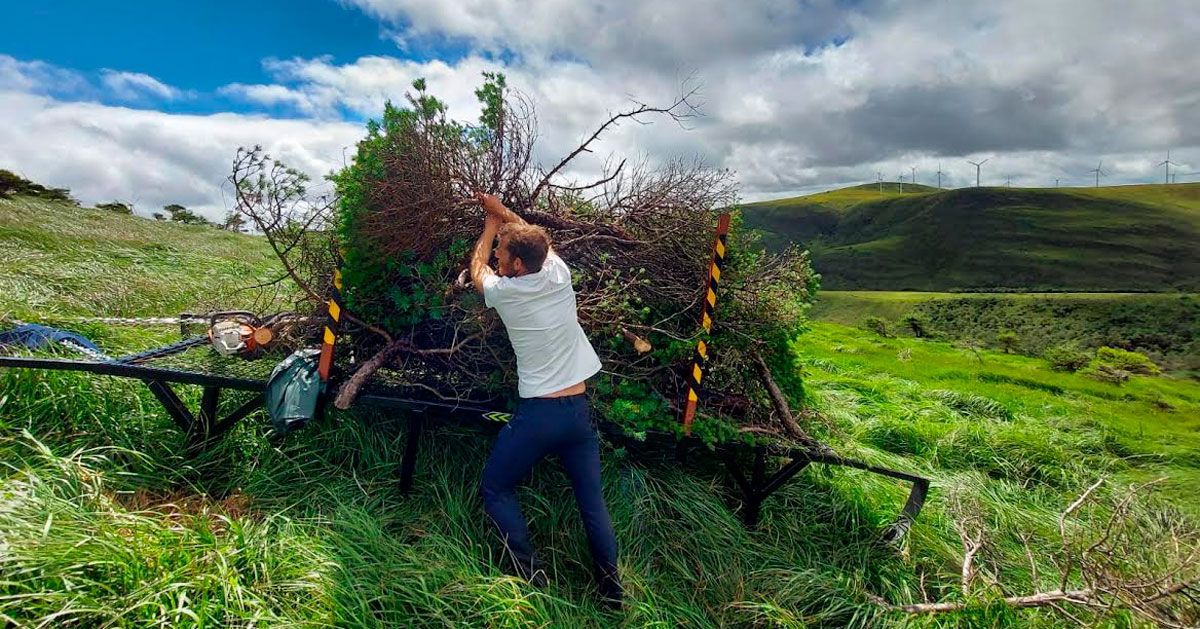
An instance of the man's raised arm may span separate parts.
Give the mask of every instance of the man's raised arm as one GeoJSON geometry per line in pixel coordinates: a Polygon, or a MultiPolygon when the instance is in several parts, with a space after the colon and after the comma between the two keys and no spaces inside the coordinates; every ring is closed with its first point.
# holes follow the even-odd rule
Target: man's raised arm
{"type": "Polygon", "coordinates": [[[484,291],[484,278],[496,274],[489,265],[495,239],[500,227],[500,220],[489,213],[485,220],[484,229],[474,248],[470,264],[471,277],[475,290],[482,295],[484,291]]]}

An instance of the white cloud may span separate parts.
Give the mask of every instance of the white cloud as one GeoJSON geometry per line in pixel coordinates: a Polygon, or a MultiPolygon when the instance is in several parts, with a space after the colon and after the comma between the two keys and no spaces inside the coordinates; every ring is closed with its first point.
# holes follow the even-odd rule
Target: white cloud
{"type": "MultiPolygon", "coordinates": [[[[962,164],[962,157],[984,153],[1009,156],[1015,185],[1046,181],[1044,154],[1061,164],[1091,163],[1105,155],[1157,155],[1172,145],[1180,157],[1200,164],[1200,82],[1191,64],[1200,35],[1200,14],[1188,0],[1039,2],[864,2],[849,11],[831,2],[758,1],[739,3],[678,0],[623,2],[539,0],[516,7],[505,0],[472,0],[450,4],[433,0],[352,0],[353,4],[397,26],[414,46],[424,38],[459,40],[480,51],[511,51],[505,69],[538,96],[541,117],[595,119],[625,93],[660,101],[691,71],[704,83],[704,114],[691,134],[680,135],[668,125],[622,133],[612,146],[638,147],[661,159],[666,151],[697,152],[740,173],[747,196],[760,196],[872,178],[877,167],[892,176],[918,158],[962,164]],[[548,88],[570,76],[565,92],[548,88]]],[[[1111,181],[1152,180],[1153,172],[1124,170],[1111,181]]],[[[547,138],[553,144],[566,145],[551,123],[547,138]]],[[[576,120],[562,126],[569,135],[584,125],[576,120]]]]}
{"type": "Polygon", "coordinates": [[[28,93],[69,93],[78,94],[86,92],[90,89],[88,82],[80,73],[59,67],[40,61],[23,61],[0,53],[0,90],[10,90],[28,93]]]}
{"type": "MultiPolygon", "coordinates": [[[[403,29],[402,38],[415,47],[423,38],[461,38],[488,50],[511,50],[524,55],[544,58],[554,55],[581,58],[611,66],[650,67],[671,72],[706,65],[716,61],[743,58],[782,46],[819,43],[846,32],[859,10],[833,0],[659,0],[651,3],[638,0],[532,0],[520,3],[509,0],[464,0],[453,2],[434,0],[343,0],[403,29]]],[[[861,4],[865,8],[876,3],[869,1],[861,4]]]]}
{"type": "Polygon", "coordinates": [[[177,88],[167,85],[147,74],[103,69],[101,81],[103,85],[114,95],[122,100],[133,101],[149,96],[165,100],[174,100],[186,95],[177,88]]]}
{"type": "Polygon", "coordinates": [[[42,96],[9,91],[0,93],[0,115],[11,123],[0,125],[0,154],[5,158],[0,167],[16,170],[31,179],[47,185],[67,187],[85,203],[120,200],[134,203],[143,216],[173,202],[193,208],[212,220],[221,217],[226,209],[221,191],[237,147],[262,144],[270,154],[314,176],[314,188],[326,185],[320,178],[342,162],[342,147],[352,146],[362,134],[359,124],[272,119],[237,114],[183,115],[78,102],[63,102],[42,96]]]}

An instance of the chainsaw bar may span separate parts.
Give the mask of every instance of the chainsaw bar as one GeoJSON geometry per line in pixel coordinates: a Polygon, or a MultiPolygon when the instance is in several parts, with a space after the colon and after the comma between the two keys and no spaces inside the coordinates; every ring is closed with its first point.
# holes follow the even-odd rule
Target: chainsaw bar
{"type": "Polygon", "coordinates": [[[207,335],[197,335],[172,344],[113,359],[113,362],[121,364],[138,364],[153,359],[172,355],[183,352],[192,347],[208,343],[209,340],[207,335]]]}

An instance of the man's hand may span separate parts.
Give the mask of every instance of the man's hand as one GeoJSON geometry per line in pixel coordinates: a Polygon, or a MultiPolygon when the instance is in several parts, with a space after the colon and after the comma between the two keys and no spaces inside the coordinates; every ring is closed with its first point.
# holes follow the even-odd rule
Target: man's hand
{"type": "Polygon", "coordinates": [[[494,217],[498,219],[501,224],[508,222],[525,223],[522,218],[507,208],[498,198],[493,195],[481,192],[475,192],[475,200],[479,202],[489,217],[494,217]]]}
{"type": "Polygon", "coordinates": [[[496,196],[482,192],[475,192],[475,200],[481,205],[489,217],[494,217],[499,218],[503,223],[503,216],[507,213],[507,209],[503,204],[496,196]]]}

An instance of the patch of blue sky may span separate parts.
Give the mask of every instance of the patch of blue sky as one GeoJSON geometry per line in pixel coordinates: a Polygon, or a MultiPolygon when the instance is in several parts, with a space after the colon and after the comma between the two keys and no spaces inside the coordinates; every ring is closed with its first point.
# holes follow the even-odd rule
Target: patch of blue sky
{"type": "Polygon", "coordinates": [[[174,113],[253,112],[290,117],[304,115],[297,109],[284,106],[268,106],[219,94],[219,87],[232,83],[255,84],[277,82],[263,66],[263,60],[328,57],[333,63],[350,63],[363,56],[377,55],[424,61],[440,59],[450,64],[470,53],[463,43],[429,36],[411,40],[399,47],[395,36],[405,25],[381,25],[375,18],[333,0],[156,0],[125,0],[115,3],[100,3],[89,0],[50,0],[13,3],[4,10],[7,21],[21,27],[7,31],[0,45],[0,52],[22,61],[40,61],[81,74],[87,83],[47,85],[41,91],[54,97],[154,109],[174,113]],[[181,96],[172,99],[143,90],[131,99],[100,88],[104,69],[145,74],[181,91],[181,96]]]}

